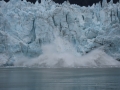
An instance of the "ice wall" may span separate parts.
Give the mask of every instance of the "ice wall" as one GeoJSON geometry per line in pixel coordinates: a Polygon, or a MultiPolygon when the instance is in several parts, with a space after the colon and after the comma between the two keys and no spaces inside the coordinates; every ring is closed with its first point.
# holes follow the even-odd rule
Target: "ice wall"
{"type": "Polygon", "coordinates": [[[113,1],[107,3],[106,0],[103,0],[102,6],[98,3],[88,7],[81,7],[77,5],[65,1],[63,4],[58,4],[50,0],[41,0],[41,3],[36,2],[35,4],[30,3],[25,0],[22,1],[18,0],[11,0],[7,3],[3,1],[0,1],[0,59],[0,65],[34,65],[49,66],[51,67],[56,65],[61,66],[75,66],[78,64],[77,66],[86,66],[93,65],[91,66],[106,65],[117,65],[117,60],[120,60],[120,3],[113,4],[113,1]],[[96,53],[90,54],[94,49],[96,53]],[[109,56],[110,60],[105,59],[108,58],[107,53],[109,56]],[[100,49],[97,52],[96,49],[100,49]],[[68,64],[69,61],[72,64],[68,64]],[[99,58],[94,56],[99,56],[99,58]],[[97,58],[98,59],[94,59],[94,57],[97,58]],[[25,64],[24,61],[27,63],[25,64]],[[85,58],[86,55],[86,59],[85,58]]]}

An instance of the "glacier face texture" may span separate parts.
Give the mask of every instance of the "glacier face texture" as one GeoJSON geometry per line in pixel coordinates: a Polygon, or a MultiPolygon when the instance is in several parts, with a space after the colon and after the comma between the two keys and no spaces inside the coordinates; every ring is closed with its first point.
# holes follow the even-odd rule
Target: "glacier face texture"
{"type": "Polygon", "coordinates": [[[0,1],[0,66],[14,65],[15,66],[29,66],[52,67],[68,67],[91,66],[98,66],[115,65],[119,65],[120,55],[120,3],[113,4],[112,0],[108,3],[104,0],[103,4],[98,3],[88,7],[81,7],[77,5],[73,4],[72,5],[68,2],[64,2],[63,4],[58,4],[50,0],[41,0],[41,3],[36,2],[35,4],[30,3],[25,0],[21,1],[17,0],[11,0],[8,2],[0,1]]]}

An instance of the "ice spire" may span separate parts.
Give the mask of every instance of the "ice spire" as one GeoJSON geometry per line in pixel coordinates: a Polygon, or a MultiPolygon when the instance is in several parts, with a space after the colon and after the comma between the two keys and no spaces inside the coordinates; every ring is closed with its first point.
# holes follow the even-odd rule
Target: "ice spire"
{"type": "Polygon", "coordinates": [[[99,8],[101,9],[102,8],[101,3],[100,1],[99,3],[99,8]]]}
{"type": "Polygon", "coordinates": [[[71,5],[70,4],[69,0],[67,0],[66,4],[67,2],[67,5],[71,5]]]}
{"type": "Polygon", "coordinates": [[[107,0],[103,0],[102,3],[102,7],[108,6],[107,5],[107,0]]]}
{"type": "Polygon", "coordinates": [[[113,4],[113,0],[111,0],[110,2],[111,6],[113,4]]]}
{"type": "Polygon", "coordinates": [[[69,0],[65,1],[62,3],[65,5],[70,5],[70,4],[69,0]]]}
{"type": "Polygon", "coordinates": [[[40,1],[36,0],[35,5],[38,5],[40,3],[38,2],[40,1]]]}
{"type": "Polygon", "coordinates": [[[96,4],[96,7],[100,12],[101,8],[101,3],[100,2],[96,4]]]}

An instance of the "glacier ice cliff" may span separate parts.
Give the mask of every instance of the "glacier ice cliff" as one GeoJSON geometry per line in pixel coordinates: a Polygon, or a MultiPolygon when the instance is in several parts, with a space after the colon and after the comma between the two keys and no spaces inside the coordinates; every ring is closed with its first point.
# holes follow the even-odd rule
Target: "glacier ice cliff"
{"type": "Polygon", "coordinates": [[[105,0],[103,0],[101,7],[101,3],[93,4],[92,6],[84,7],[79,6],[74,4],[71,4],[67,1],[61,4],[56,3],[51,0],[41,0],[41,4],[36,1],[35,5],[25,0],[22,1],[18,0],[11,0],[8,2],[0,1],[0,66],[29,66],[52,67],[68,67],[91,66],[109,66],[120,65],[120,62],[118,62],[120,59],[120,2],[114,4],[112,0],[109,3],[105,0]]]}

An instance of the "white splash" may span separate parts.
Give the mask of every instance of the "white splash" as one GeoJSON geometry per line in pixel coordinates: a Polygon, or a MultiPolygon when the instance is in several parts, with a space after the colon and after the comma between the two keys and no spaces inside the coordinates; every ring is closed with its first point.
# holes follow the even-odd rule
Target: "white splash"
{"type": "Polygon", "coordinates": [[[107,55],[101,48],[99,48],[83,56],[79,54],[81,53],[76,52],[75,48],[68,42],[67,41],[62,39],[62,38],[59,37],[55,39],[53,43],[42,46],[42,51],[43,51],[42,55],[41,55],[38,57],[33,59],[25,58],[21,58],[21,60],[17,60],[14,64],[16,65],[14,66],[25,66],[32,67],[30,66],[39,67],[55,68],[58,67],[56,68],[67,67],[72,68],[79,67],[77,68],[82,67],[98,67],[107,66],[105,67],[110,66],[116,66],[120,65],[118,61],[114,60],[111,56],[107,55]]]}

